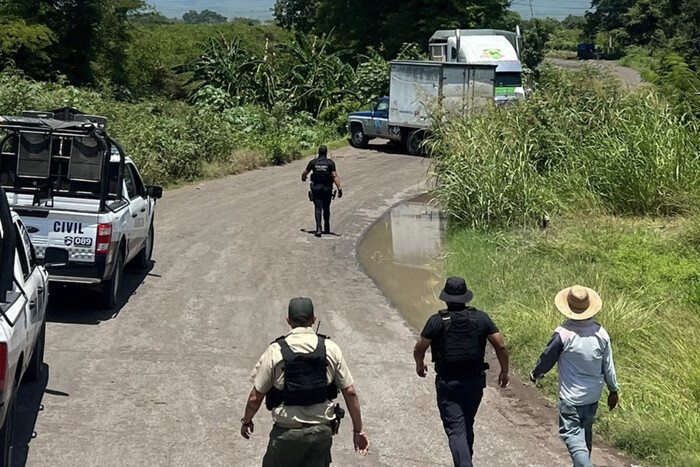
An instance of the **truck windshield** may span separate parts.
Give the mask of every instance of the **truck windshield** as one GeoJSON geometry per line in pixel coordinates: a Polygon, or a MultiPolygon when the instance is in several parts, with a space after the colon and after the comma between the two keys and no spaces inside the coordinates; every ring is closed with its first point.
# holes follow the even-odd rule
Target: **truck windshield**
{"type": "Polygon", "coordinates": [[[500,73],[496,73],[496,87],[522,87],[522,82],[521,73],[517,72],[502,72],[500,73]]]}

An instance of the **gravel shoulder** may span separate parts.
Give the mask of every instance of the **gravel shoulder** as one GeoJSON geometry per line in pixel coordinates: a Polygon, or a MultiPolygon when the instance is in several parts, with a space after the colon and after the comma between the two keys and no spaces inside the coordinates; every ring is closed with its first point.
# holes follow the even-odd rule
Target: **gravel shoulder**
{"type": "Polygon", "coordinates": [[[610,72],[618,78],[624,87],[631,90],[646,86],[649,84],[643,80],[640,73],[635,69],[618,65],[614,62],[601,60],[568,60],[564,59],[548,58],[546,62],[565,68],[575,69],[587,66],[601,68],[610,72]]]}
{"type": "MultiPolygon", "coordinates": [[[[312,206],[306,198],[307,186],[298,179],[307,161],[263,169],[168,192],[158,204],[156,219],[155,267],[146,275],[131,271],[126,278],[125,302],[115,316],[91,308],[92,294],[79,290],[55,290],[47,333],[46,359],[50,370],[49,380],[31,387],[19,402],[27,445],[17,446],[15,454],[32,466],[260,466],[272,420],[264,409],[257,415],[254,439],[246,441],[238,434],[239,422],[251,384],[248,374],[270,341],[288,331],[284,318],[289,298],[302,295],[314,299],[322,333],[331,335],[343,350],[355,378],[372,447],[369,457],[359,457],[352,451],[350,420],[345,420],[333,448],[334,466],[450,466],[451,459],[436,407],[433,380],[415,377],[411,351],[417,334],[360,269],[355,260],[356,245],[368,227],[391,206],[424,190],[428,160],[388,153],[383,146],[362,152],[348,147],[332,153],[344,186],[345,197],[333,203],[332,228],[343,236],[318,239],[300,230],[313,228],[312,206]]],[[[556,412],[517,380],[507,391],[488,387],[477,421],[476,462],[482,466],[552,466],[570,463],[556,432],[556,412]]],[[[594,452],[597,467],[630,465],[605,448],[594,452]]]]}

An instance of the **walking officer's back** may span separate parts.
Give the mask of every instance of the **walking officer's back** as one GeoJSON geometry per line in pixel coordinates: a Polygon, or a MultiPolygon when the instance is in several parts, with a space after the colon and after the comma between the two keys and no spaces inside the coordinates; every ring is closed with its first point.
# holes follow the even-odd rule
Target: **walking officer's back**
{"type": "Polygon", "coordinates": [[[340,183],[340,179],[337,174],[335,162],[331,159],[327,158],[327,150],[326,146],[320,146],[318,153],[318,157],[310,161],[301,176],[301,181],[305,183],[310,172],[311,174],[311,200],[313,201],[315,210],[315,236],[321,237],[322,233],[330,234],[330,207],[333,196],[333,184],[335,184],[338,190],[338,197],[342,199],[343,193],[340,183]],[[321,228],[321,222],[323,216],[323,231],[321,228]]]}
{"type": "Polygon", "coordinates": [[[369,448],[369,441],[362,428],[361,412],[351,373],[339,347],[327,337],[314,332],[312,328],[315,318],[312,301],[307,298],[295,298],[290,301],[287,322],[292,328],[291,333],[274,341],[263,354],[252,373],[254,385],[249,397],[241,423],[241,434],[248,439],[254,428],[253,417],[265,399],[267,409],[271,411],[274,426],[270,434],[268,448],[263,460],[263,467],[327,467],[331,462],[332,435],[336,433],[344,412],[333,401],[341,391],[353,423],[353,442],[357,451],[366,454],[369,448]]]}
{"type": "Polygon", "coordinates": [[[486,384],[486,371],[489,365],[484,362],[485,348],[487,340],[494,346],[501,368],[498,380],[500,386],[505,387],[509,384],[507,351],[501,335],[493,322],[486,313],[466,305],[474,295],[467,288],[463,279],[454,277],[448,279],[439,298],[447,303],[447,308],[434,315],[428,320],[414,349],[417,375],[424,378],[428,372],[424,360],[426,351],[429,346],[435,363],[437,400],[439,411],[448,440],[455,467],[472,467],[474,435],[473,426],[486,384]]]}

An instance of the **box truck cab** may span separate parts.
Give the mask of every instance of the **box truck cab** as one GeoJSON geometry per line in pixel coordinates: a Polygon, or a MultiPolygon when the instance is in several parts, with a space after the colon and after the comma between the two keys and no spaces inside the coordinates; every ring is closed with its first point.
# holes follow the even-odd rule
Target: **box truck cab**
{"type": "Polygon", "coordinates": [[[454,62],[478,65],[496,65],[494,99],[495,103],[499,105],[525,97],[522,75],[523,71],[520,59],[521,40],[519,32],[513,32],[497,30],[465,30],[457,29],[436,31],[431,38],[429,47],[431,60],[443,62],[454,62]]]}

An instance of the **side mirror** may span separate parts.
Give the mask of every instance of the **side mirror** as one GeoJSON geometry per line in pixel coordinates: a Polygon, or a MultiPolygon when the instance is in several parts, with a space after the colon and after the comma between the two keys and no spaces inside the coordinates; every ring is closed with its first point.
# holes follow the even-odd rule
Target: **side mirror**
{"type": "Polygon", "coordinates": [[[147,186],[146,189],[148,196],[155,199],[159,199],[162,198],[163,191],[162,187],[158,186],[147,186]]]}
{"type": "Polygon", "coordinates": [[[47,247],[45,251],[44,263],[46,267],[62,267],[67,265],[69,261],[69,253],[67,249],[55,247],[47,247]]]}

